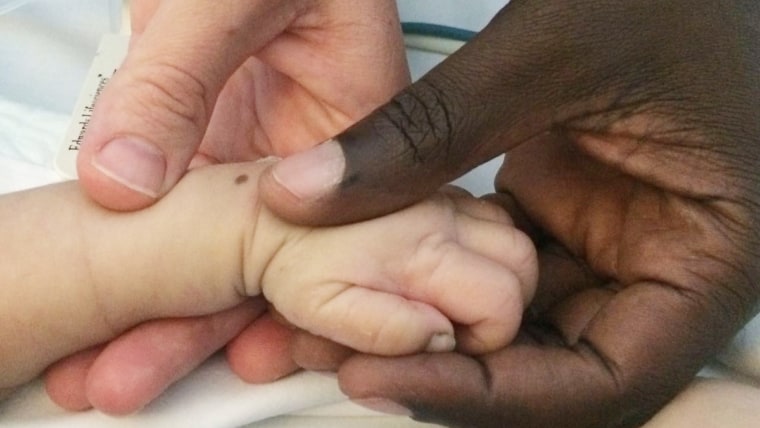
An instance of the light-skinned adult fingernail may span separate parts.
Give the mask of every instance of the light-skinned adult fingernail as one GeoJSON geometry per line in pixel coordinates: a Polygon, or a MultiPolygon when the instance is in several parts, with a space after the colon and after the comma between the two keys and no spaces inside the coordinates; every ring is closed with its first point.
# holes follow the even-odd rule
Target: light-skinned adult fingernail
{"type": "Polygon", "coordinates": [[[131,138],[117,138],[106,144],[94,157],[91,163],[99,172],[128,188],[153,198],[158,197],[165,177],[166,169],[166,158],[160,150],[151,144],[139,139],[131,138]]]}
{"type": "Polygon", "coordinates": [[[334,140],[329,140],[311,149],[292,155],[275,164],[272,170],[272,177],[281,185],[288,190],[295,196],[303,200],[313,200],[322,197],[339,184],[343,176],[345,168],[345,159],[339,143],[334,140]]]}
{"type": "Polygon", "coordinates": [[[454,336],[449,333],[437,333],[432,336],[426,348],[426,352],[448,352],[454,350],[456,343],[454,336]]]}
{"type": "Polygon", "coordinates": [[[353,402],[359,405],[378,412],[386,414],[404,416],[412,416],[412,412],[405,407],[393,401],[384,398],[376,397],[369,397],[371,398],[354,399],[353,402]]]}

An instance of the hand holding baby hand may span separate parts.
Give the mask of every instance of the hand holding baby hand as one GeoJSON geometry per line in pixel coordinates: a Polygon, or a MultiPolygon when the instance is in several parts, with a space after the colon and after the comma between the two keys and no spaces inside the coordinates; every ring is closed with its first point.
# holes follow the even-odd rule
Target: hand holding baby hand
{"type": "MultiPolygon", "coordinates": [[[[454,348],[454,336],[465,353],[483,353],[508,344],[517,330],[526,301],[531,297],[536,281],[535,252],[528,238],[512,226],[509,217],[499,208],[452,187],[417,205],[385,217],[345,226],[319,229],[296,226],[279,219],[256,200],[257,177],[265,166],[264,162],[202,167],[189,173],[168,196],[148,210],[117,215],[84,200],[75,187],[49,188],[33,193],[38,196],[68,194],[79,203],[67,217],[89,224],[85,249],[90,283],[78,286],[110,297],[94,313],[109,314],[109,323],[97,337],[71,347],[78,350],[95,344],[146,320],[160,320],[140,325],[113,342],[48,371],[49,390],[56,401],[74,410],[93,404],[110,413],[129,413],[139,408],[229,340],[264,310],[261,304],[234,307],[263,292],[289,320],[300,327],[366,352],[388,355],[407,354],[424,350],[445,351],[454,348]],[[120,379],[130,373],[135,385],[122,390],[120,379]],[[95,239],[102,230],[126,239],[95,239]],[[162,319],[168,317],[190,317],[216,313],[205,318],[162,319]],[[164,361],[157,372],[149,369],[155,361],[164,361]],[[177,349],[183,350],[184,359],[172,358],[177,349]]],[[[295,368],[284,347],[262,357],[270,373],[287,373],[295,368]]],[[[254,335],[289,339],[275,328],[253,327],[254,335]]]]}
{"type": "MultiPolygon", "coordinates": [[[[190,164],[244,161],[275,154],[282,156],[301,150],[334,135],[387,99],[409,81],[394,0],[368,2],[358,9],[353,1],[231,2],[210,8],[207,0],[178,1],[137,0],[131,2],[133,42],[126,62],[100,98],[79,158],[79,181],[92,198],[110,209],[134,210],[154,203],[174,186],[190,164]]],[[[51,394],[53,400],[74,410],[102,404],[120,402],[120,409],[137,410],[221,346],[227,333],[198,342],[186,343],[180,326],[160,323],[142,328],[143,333],[120,339],[118,347],[106,346],[106,353],[90,352],[88,358],[64,359],[53,368],[69,375],[47,381],[51,391],[65,391],[79,398],[73,407],[62,395],[51,394]],[[166,382],[131,383],[138,392],[93,390],[84,386],[101,378],[103,384],[114,381],[89,370],[89,364],[97,359],[98,366],[131,380],[130,371],[161,371],[166,382]],[[193,350],[189,354],[140,353],[140,348],[152,340],[160,343],[171,337],[176,349],[193,350]],[[140,358],[121,358],[117,348],[126,356],[146,355],[140,358]]],[[[265,354],[258,346],[243,353],[257,361],[257,370],[239,369],[246,358],[230,355],[235,370],[247,380],[271,380],[295,371],[285,346],[265,354]]],[[[246,328],[232,347],[252,337],[286,337],[291,332],[272,323],[256,323],[246,328]]],[[[187,319],[187,330],[216,324],[210,318],[187,319]]],[[[234,324],[238,318],[222,312],[234,324]]]]}

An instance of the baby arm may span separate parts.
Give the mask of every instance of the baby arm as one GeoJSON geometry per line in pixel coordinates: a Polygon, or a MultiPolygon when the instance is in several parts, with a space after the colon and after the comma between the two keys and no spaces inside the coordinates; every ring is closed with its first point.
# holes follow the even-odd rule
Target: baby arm
{"type": "Polygon", "coordinates": [[[241,239],[255,225],[256,185],[254,177],[263,166],[254,164],[238,164],[217,168],[203,168],[188,174],[172,194],[149,209],[133,213],[117,213],[105,210],[88,199],[73,182],[39,188],[0,197],[0,362],[0,391],[17,386],[35,377],[49,364],[71,353],[110,339],[137,324],[149,319],[209,314],[233,307],[245,299],[241,276],[241,239]]]}

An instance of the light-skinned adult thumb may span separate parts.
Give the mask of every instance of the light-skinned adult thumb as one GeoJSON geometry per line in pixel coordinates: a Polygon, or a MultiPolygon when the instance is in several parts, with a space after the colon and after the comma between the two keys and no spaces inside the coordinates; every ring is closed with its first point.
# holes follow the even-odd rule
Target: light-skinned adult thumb
{"type": "Polygon", "coordinates": [[[286,28],[297,12],[293,2],[276,2],[256,1],[211,3],[201,0],[170,0],[161,2],[141,34],[135,34],[127,58],[99,98],[79,154],[77,167],[81,185],[94,200],[108,208],[119,210],[134,210],[150,205],[171,189],[185,172],[203,138],[217,98],[226,82],[245,60],[286,28]]]}

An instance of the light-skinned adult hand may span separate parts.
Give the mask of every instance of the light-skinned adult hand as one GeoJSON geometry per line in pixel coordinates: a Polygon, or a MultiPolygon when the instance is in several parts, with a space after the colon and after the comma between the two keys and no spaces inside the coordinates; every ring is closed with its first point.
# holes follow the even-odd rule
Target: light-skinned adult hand
{"type": "Polygon", "coordinates": [[[296,339],[294,359],[306,368],[338,368],[339,385],[350,397],[373,407],[411,413],[415,418],[458,426],[531,427],[638,427],[680,391],[755,311],[760,281],[760,3],[753,0],[611,0],[514,0],[470,43],[386,105],[328,143],[275,164],[260,186],[269,206],[290,220],[313,224],[348,222],[379,215],[406,206],[488,159],[507,152],[507,160],[496,178],[496,194],[489,197],[511,211],[539,247],[540,275],[538,294],[517,342],[502,350],[479,358],[456,353],[389,358],[355,354],[306,335],[296,339]]]}
{"type": "MultiPolygon", "coordinates": [[[[248,160],[271,155],[284,156],[314,145],[339,132],[387,100],[410,81],[394,1],[304,0],[283,2],[182,0],[133,0],[132,5],[132,43],[126,61],[100,97],[78,159],[80,182],[89,195],[99,203],[114,210],[133,210],[146,207],[168,192],[191,165],[248,160]]],[[[52,399],[69,410],[96,408],[111,413],[134,413],[228,342],[231,367],[247,381],[266,382],[297,370],[289,356],[288,345],[292,331],[272,321],[269,315],[246,327],[260,313],[241,315],[243,307],[211,317],[158,321],[140,326],[113,342],[63,360],[49,369],[45,385],[52,399]]]]}

